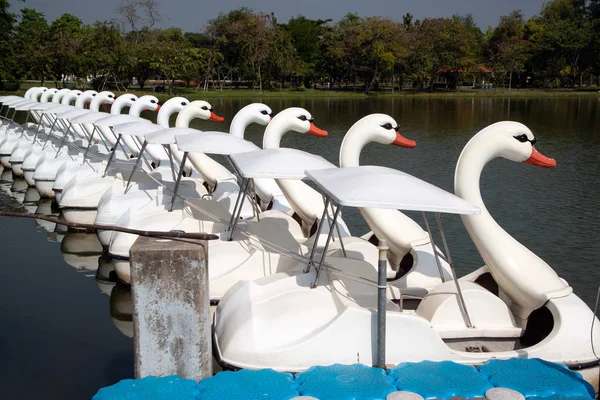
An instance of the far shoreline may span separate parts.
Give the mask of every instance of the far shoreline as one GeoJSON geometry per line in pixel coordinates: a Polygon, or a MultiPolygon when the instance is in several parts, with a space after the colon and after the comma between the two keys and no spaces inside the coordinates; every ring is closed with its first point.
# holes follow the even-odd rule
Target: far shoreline
{"type": "MultiPolygon", "coordinates": [[[[274,99],[317,100],[391,98],[406,99],[414,98],[421,99],[440,99],[491,98],[528,98],[595,97],[600,98],[600,87],[595,87],[568,89],[487,89],[435,91],[417,91],[404,89],[400,91],[383,90],[375,91],[365,94],[361,91],[330,89],[276,89],[259,91],[248,89],[233,89],[229,88],[204,91],[191,88],[175,87],[171,95],[166,92],[154,92],[148,87],[141,90],[137,87],[126,91],[139,96],[144,95],[155,95],[161,102],[175,96],[183,96],[190,100],[211,99],[274,99]]],[[[13,95],[22,96],[27,88],[14,91],[0,91],[0,95],[13,95]]],[[[54,83],[46,83],[46,87],[55,87],[54,83]]],[[[117,94],[126,92],[113,90],[117,94]]],[[[36,86],[29,84],[24,84],[23,86],[36,86]]]]}

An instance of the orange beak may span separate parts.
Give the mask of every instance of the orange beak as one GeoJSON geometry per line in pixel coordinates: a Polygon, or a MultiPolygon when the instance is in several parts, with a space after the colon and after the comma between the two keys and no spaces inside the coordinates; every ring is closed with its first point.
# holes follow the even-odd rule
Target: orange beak
{"type": "Polygon", "coordinates": [[[211,111],[209,119],[218,122],[224,122],[225,120],[224,118],[218,115],[211,111]]]}
{"type": "Polygon", "coordinates": [[[412,148],[416,147],[416,141],[409,139],[406,138],[398,132],[396,132],[396,139],[392,142],[392,146],[393,145],[401,147],[412,148]]]}
{"type": "Polygon", "coordinates": [[[532,145],[532,152],[529,158],[523,162],[527,163],[544,168],[552,168],[556,167],[557,163],[555,159],[548,157],[537,151],[537,149],[532,145]]]}
{"type": "Polygon", "coordinates": [[[326,137],[328,136],[328,132],[325,130],[319,128],[311,122],[309,130],[308,129],[307,134],[309,134],[320,137],[326,137]]]}
{"type": "Polygon", "coordinates": [[[159,104],[157,104],[156,112],[157,110],[157,112],[161,109],[161,105],[159,104]]]}

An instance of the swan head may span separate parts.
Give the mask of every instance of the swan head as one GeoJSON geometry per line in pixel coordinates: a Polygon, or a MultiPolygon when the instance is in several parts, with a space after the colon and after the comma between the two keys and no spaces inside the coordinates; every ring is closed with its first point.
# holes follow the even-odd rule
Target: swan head
{"type": "Polygon", "coordinates": [[[51,99],[58,93],[59,89],[54,88],[50,88],[44,92],[40,99],[40,102],[50,102],[51,99]]]}
{"type": "Polygon", "coordinates": [[[185,98],[181,97],[174,97],[169,99],[164,103],[160,107],[160,113],[165,113],[169,115],[179,112],[186,106],[190,104],[189,100],[185,98]]]}
{"type": "Polygon", "coordinates": [[[403,136],[399,131],[401,126],[390,116],[385,114],[371,114],[357,121],[349,131],[347,135],[351,135],[356,132],[367,137],[370,141],[385,144],[390,144],[401,147],[412,148],[416,147],[416,142],[403,136]]]}
{"type": "Polygon", "coordinates": [[[284,110],[275,115],[265,130],[263,138],[263,148],[266,149],[279,147],[282,136],[289,131],[293,131],[301,133],[305,133],[320,137],[326,137],[328,132],[319,128],[313,123],[314,118],[307,110],[297,107],[292,107],[284,110]]]}
{"type": "Polygon", "coordinates": [[[483,130],[474,137],[490,141],[496,150],[495,157],[502,157],[515,162],[524,162],[544,168],[552,168],[556,166],[556,160],[548,157],[539,152],[535,147],[537,139],[530,129],[523,124],[511,121],[503,121],[489,126],[483,130]]]}
{"type": "Polygon", "coordinates": [[[391,144],[396,146],[410,148],[416,147],[416,142],[405,137],[399,133],[399,125],[390,115],[379,114],[371,114],[360,119],[349,129],[344,138],[341,146],[339,158],[341,167],[359,166],[360,152],[369,142],[374,142],[387,145],[391,144]]]}
{"type": "Polygon", "coordinates": [[[314,119],[308,111],[302,108],[296,107],[292,107],[282,111],[272,118],[274,123],[284,120],[288,123],[288,130],[296,131],[297,132],[310,134],[315,136],[324,137],[328,135],[327,131],[319,128],[313,123],[314,119]]]}
{"type": "Polygon", "coordinates": [[[246,106],[239,110],[234,119],[239,116],[245,119],[247,124],[256,123],[265,126],[269,124],[272,119],[274,115],[273,111],[267,105],[260,103],[253,103],[246,106]]]}
{"type": "Polygon", "coordinates": [[[94,100],[100,104],[105,104],[112,105],[116,98],[115,94],[113,92],[107,91],[102,91],[96,95],[94,100]]]}
{"type": "Polygon", "coordinates": [[[160,107],[159,100],[155,96],[150,95],[146,95],[139,97],[136,102],[136,105],[140,105],[142,110],[156,111],[160,110],[161,105],[160,107]]]}
{"type": "Polygon", "coordinates": [[[98,93],[94,90],[87,90],[83,92],[78,97],[75,105],[78,107],[83,108],[84,104],[89,103],[94,99],[97,94],[98,93]]]}
{"type": "Polygon", "coordinates": [[[30,99],[33,101],[39,101],[42,94],[49,88],[43,87],[39,87],[33,91],[30,99]]]}
{"type": "Polygon", "coordinates": [[[181,111],[186,114],[190,113],[195,117],[206,120],[212,120],[218,122],[223,122],[226,120],[224,118],[216,114],[211,104],[206,101],[202,100],[193,101],[181,111]]]}

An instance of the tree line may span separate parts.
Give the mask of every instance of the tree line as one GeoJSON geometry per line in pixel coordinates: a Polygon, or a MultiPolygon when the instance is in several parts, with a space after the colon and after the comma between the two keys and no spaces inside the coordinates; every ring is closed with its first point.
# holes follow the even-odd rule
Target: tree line
{"type": "Polygon", "coordinates": [[[497,26],[482,31],[470,15],[418,20],[408,13],[397,20],[381,17],[362,17],[350,12],[337,22],[327,19],[310,19],[299,15],[282,24],[273,14],[257,12],[245,7],[218,15],[197,32],[184,32],[178,28],[156,29],[162,17],[156,0],[127,0],[116,12],[120,18],[87,25],[71,14],[64,14],[50,24],[41,12],[25,7],[16,15],[9,13],[9,0],[0,0],[0,78],[6,82],[28,79],[51,80],[65,84],[76,79],[86,81],[89,77],[96,88],[110,87],[118,89],[136,82],[142,89],[148,80],[158,78],[165,81],[169,90],[177,82],[203,90],[242,87],[257,89],[290,87],[299,90],[309,87],[361,89],[367,92],[383,88],[413,88],[417,90],[432,90],[438,86],[453,88],[485,79],[500,87],[560,88],[597,84],[600,73],[600,0],[552,0],[545,3],[538,15],[526,20],[520,10],[501,17],[497,26]]]}

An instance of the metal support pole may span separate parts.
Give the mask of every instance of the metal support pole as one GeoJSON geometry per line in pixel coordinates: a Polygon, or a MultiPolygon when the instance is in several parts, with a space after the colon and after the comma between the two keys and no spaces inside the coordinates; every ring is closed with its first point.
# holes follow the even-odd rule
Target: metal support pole
{"type": "MultiPolygon", "coordinates": [[[[336,228],[342,251],[344,257],[347,257],[347,255],[341,234],[340,228],[338,223],[336,222],[335,226],[336,228]]],[[[332,213],[333,211],[333,205],[331,205],[332,209],[332,213]]]]}
{"type": "MultiPolygon", "coordinates": [[[[28,112],[24,123],[23,125],[26,127],[30,116],[30,112],[28,112]]],[[[35,143],[36,137],[37,139],[38,130],[36,130],[32,143],[35,143]]]]}
{"type": "MultiPolygon", "coordinates": [[[[446,255],[456,287],[458,296],[459,303],[463,317],[465,323],[468,328],[472,328],[473,326],[469,316],[459,283],[455,271],[454,265],[451,258],[443,230],[442,228],[440,214],[436,213],[436,219],[441,235],[443,244],[445,249],[446,255]]],[[[435,253],[435,247],[434,250],[435,253]]],[[[437,254],[436,257],[437,260],[437,254]]]]}
{"type": "MultiPolygon", "coordinates": [[[[23,126],[22,131],[21,138],[25,136],[25,135],[28,131],[27,126],[27,121],[30,115],[31,110],[30,112],[28,109],[26,120],[23,126]]],[[[41,121],[40,119],[40,124],[38,124],[36,129],[34,133],[34,142],[37,135],[42,126],[41,121]]],[[[16,114],[16,110],[15,108],[15,112],[16,114]]]]}
{"type": "Polygon", "coordinates": [[[387,275],[387,252],[389,249],[385,240],[380,240],[378,247],[379,252],[378,267],[378,288],[377,323],[377,360],[376,367],[381,368],[385,368],[386,342],[386,305],[387,275]]]}
{"type": "MultiPolygon", "coordinates": [[[[241,200],[241,198],[238,194],[238,196],[235,203],[233,211],[232,211],[228,229],[231,229],[233,225],[239,204],[241,200]]],[[[240,186],[240,191],[241,193],[246,183],[246,181],[242,176],[240,186]]]]}
{"type": "MultiPolygon", "coordinates": [[[[88,144],[84,153],[84,159],[86,158],[91,147],[93,142],[92,137],[93,139],[93,134],[89,136],[88,144]]],[[[65,137],[66,139],[66,135],[65,133],[65,137]]]]}
{"type": "Polygon", "coordinates": [[[119,134],[115,145],[115,149],[111,153],[108,161],[104,172],[103,177],[106,176],[107,173],[110,165],[114,157],[115,157],[116,149],[119,144],[121,139],[121,135],[119,134]]]}
{"type": "Polygon", "coordinates": [[[326,242],[316,274],[314,284],[313,282],[312,288],[316,287],[320,276],[326,255],[331,239],[333,235],[334,229],[333,225],[335,225],[340,212],[343,206],[338,206],[335,212],[333,220],[333,224],[330,228],[330,231],[328,236],[326,242]]]}
{"type": "Polygon", "coordinates": [[[3,104],[0,108],[0,126],[1,128],[3,124],[4,126],[4,121],[8,120],[7,119],[5,115],[3,115],[3,112],[6,106],[3,104]]]}
{"type": "MultiPolygon", "coordinates": [[[[164,145],[164,147],[166,150],[167,154],[169,158],[169,162],[171,170],[173,182],[174,181],[176,180],[175,165],[172,154],[171,149],[169,145],[164,145]]],[[[145,140],[144,144],[144,146],[146,142],[145,140]]]]}
{"type": "Polygon", "coordinates": [[[245,180],[245,183],[242,190],[239,192],[239,196],[243,196],[242,197],[239,203],[239,209],[237,210],[237,214],[234,219],[233,222],[229,236],[228,241],[231,241],[234,233],[234,231],[241,214],[244,202],[246,196],[246,192],[249,186],[249,184],[250,178],[245,180]]]}
{"type": "Polygon", "coordinates": [[[314,255],[316,251],[318,244],[318,239],[322,231],[322,230],[326,216],[327,216],[328,208],[330,201],[329,197],[325,197],[325,205],[323,213],[320,221],[318,227],[316,234],[315,232],[315,237],[307,265],[303,273],[309,273],[311,266],[314,266],[314,255]]]}
{"type": "MultiPolygon", "coordinates": [[[[57,150],[55,157],[57,157],[60,152],[63,145],[67,138],[69,129],[71,125],[70,121],[69,124],[63,133],[63,136],[57,150]]],[[[42,148],[43,149],[45,148],[50,139],[50,135],[48,135],[48,136],[46,139],[42,148]]]]}
{"type": "Polygon", "coordinates": [[[145,139],[142,145],[141,150],[135,163],[131,173],[128,179],[124,193],[127,193],[134,174],[136,171],[140,163],[143,156],[143,152],[147,144],[148,143],[145,139]]]}
{"type": "Polygon", "coordinates": [[[436,252],[436,248],[434,240],[425,212],[421,212],[430,238],[430,241],[432,245],[434,253],[434,256],[442,282],[446,281],[444,276],[442,267],[438,257],[437,258],[436,252]]]}
{"type": "Polygon", "coordinates": [[[174,208],[175,199],[176,199],[178,188],[180,184],[181,178],[183,174],[184,169],[183,168],[187,159],[188,153],[184,152],[180,168],[178,172],[177,180],[176,180],[174,189],[173,190],[173,194],[171,204],[169,211],[170,212],[172,212],[174,208]]]}

